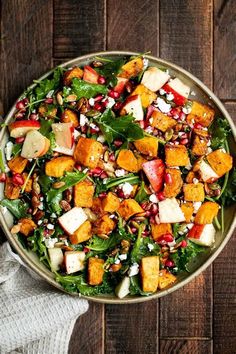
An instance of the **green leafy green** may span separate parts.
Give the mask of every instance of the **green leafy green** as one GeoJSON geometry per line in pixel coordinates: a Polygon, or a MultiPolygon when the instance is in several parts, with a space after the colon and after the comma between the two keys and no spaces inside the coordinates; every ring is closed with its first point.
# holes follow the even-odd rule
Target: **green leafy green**
{"type": "Polygon", "coordinates": [[[10,200],[8,199],[4,199],[0,201],[0,205],[5,207],[18,219],[27,216],[27,211],[29,207],[29,204],[20,199],[10,200]]]}
{"type": "Polygon", "coordinates": [[[54,180],[53,178],[46,175],[43,175],[39,176],[39,177],[38,181],[42,189],[43,193],[49,192],[47,191],[50,189],[51,185],[52,184],[54,180]]]}
{"type": "Polygon", "coordinates": [[[195,244],[195,243],[188,240],[188,246],[184,248],[179,248],[177,252],[172,254],[171,253],[171,258],[174,262],[177,269],[177,272],[184,271],[190,272],[189,271],[189,265],[190,261],[197,257],[199,253],[206,252],[208,248],[195,244]]]}
{"type": "Polygon", "coordinates": [[[144,137],[144,133],[142,128],[138,124],[134,122],[135,118],[131,115],[127,115],[120,117],[116,118],[110,108],[107,108],[101,116],[96,119],[96,122],[99,126],[104,136],[106,141],[110,144],[116,139],[120,139],[124,142],[127,141],[131,142],[140,139],[144,137]]]}
{"type": "Polygon", "coordinates": [[[214,121],[210,127],[209,130],[212,135],[211,144],[211,148],[214,150],[220,148],[224,148],[225,142],[226,141],[228,136],[231,132],[231,129],[228,122],[225,118],[222,118],[218,117],[218,118],[214,120],[214,121]]]}
{"type": "Polygon", "coordinates": [[[95,96],[100,93],[105,95],[108,91],[108,89],[103,85],[89,83],[85,81],[81,80],[77,78],[74,78],[72,81],[72,92],[77,96],[77,100],[83,97],[86,98],[90,98],[95,96]]]}
{"type": "Polygon", "coordinates": [[[50,267],[50,263],[48,255],[47,249],[44,242],[44,230],[42,226],[41,228],[34,229],[34,234],[26,239],[29,241],[31,248],[31,250],[37,254],[38,254],[40,261],[44,263],[47,267],[50,267]]]}
{"type": "Polygon", "coordinates": [[[120,58],[120,59],[108,61],[106,61],[102,67],[96,68],[95,69],[98,73],[106,78],[106,83],[107,85],[111,85],[113,87],[117,84],[117,80],[116,76],[118,75],[121,70],[121,68],[124,64],[125,63],[125,59],[124,58],[120,58]]]}
{"type": "Polygon", "coordinates": [[[5,167],[3,157],[2,151],[0,148],[0,168],[1,172],[5,172],[5,167]]]}
{"type": "Polygon", "coordinates": [[[115,232],[111,234],[108,239],[103,239],[95,235],[89,241],[88,245],[86,245],[86,247],[93,251],[95,251],[99,253],[105,252],[108,250],[112,249],[117,245],[119,244],[122,239],[126,239],[128,240],[132,239],[132,235],[126,232],[115,232]]]}
{"type": "Polygon", "coordinates": [[[12,150],[12,156],[14,157],[18,155],[19,155],[20,152],[22,148],[22,144],[14,144],[12,150]]]}
{"type": "Polygon", "coordinates": [[[129,291],[130,289],[130,295],[138,295],[147,296],[153,294],[149,292],[146,292],[142,291],[139,276],[137,275],[135,276],[130,277],[130,286],[129,291]]]}
{"type": "Polygon", "coordinates": [[[228,206],[236,202],[236,168],[234,168],[229,175],[229,177],[226,185],[224,189],[224,191],[222,187],[222,189],[223,192],[220,199],[223,205],[228,206]]]}
{"type": "Polygon", "coordinates": [[[140,188],[138,192],[135,197],[135,200],[139,203],[141,203],[148,200],[148,195],[145,188],[145,184],[143,180],[141,183],[141,184],[140,188]]]}
{"type": "Polygon", "coordinates": [[[97,195],[108,190],[126,182],[132,184],[130,185],[137,184],[140,182],[140,179],[138,175],[132,174],[131,174],[124,175],[126,176],[116,178],[114,177],[109,178],[105,181],[107,182],[105,184],[104,181],[100,179],[96,179],[95,183],[96,187],[96,195],[97,195]]]}
{"type": "Polygon", "coordinates": [[[62,69],[61,67],[57,67],[54,71],[53,73],[53,77],[50,79],[47,78],[39,82],[36,88],[35,89],[36,99],[37,101],[42,99],[45,98],[48,93],[49,92],[58,88],[62,75],[62,69]]]}
{"type": "Polygon", "coordinates": [[[142,233],[144,229],[144,225],[141,224],[138,231],[138,235],[136,240],[131,251],[130,258],[131,262],[134,263],[139,263],[141,259],[142,258],[146,256],[153,255],[158,255],[160,251],[160,247],[149,237],[142,237],[142,233]],[[150,245],[152,246],[152,250],[149,249],[150,245]]]}
{"type": "Polygon", "coordinates": [[[49,119],[50,120],[46,120],[42,118],[40,120],[40,127],[39,132],[43,135],[47,137],[50,132],[51,132],[52,128],[51,126],[52,126],[53,121],[49,119]]]}

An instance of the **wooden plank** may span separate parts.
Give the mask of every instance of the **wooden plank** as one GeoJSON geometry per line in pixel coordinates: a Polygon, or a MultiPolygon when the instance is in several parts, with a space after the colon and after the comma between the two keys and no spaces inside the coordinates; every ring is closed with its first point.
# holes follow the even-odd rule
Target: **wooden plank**
{"type": "MultiPolygon", "coordinates": [[[[230,354],[234,352],[236,347],[236,334],[235,330],[236,326],[236,270],[235,265],[236,243],[236,229],[234,234],[225,248],[213,264],[214,284],[214,320],[213,324],[214,338],[214,352],[219,353],[230,354]]],[[[225,103],[226,108],[234,119],[235,124],[236,122],[236,103],[225,103]]]]}
{"type": "Polygon", "coordinates": [[[158,1],[150,1],[136,0],[130,1],[122,0],[118,1],[108,0],[107,3],[107,49],[112,50],[128,50],[140,52],[142,53],[150,50],[154,56],[159,54],[159,38],[158,29],[159,23],[158,10],[158,1]]]}
{"type": "Polygon", "coordinates": [[[146,353],[153,354],[157,352],[158,344],[158,323],[157,319],[158,309],[158,301],[152,301],[150,302],[137,304],[117,306],[118,305],[107,305],[106,308],[105,318],[106,326],[105,352],[111,354],[119,354],[123,353],[136,354],[141,354],[146,353]]]}
{"type": "MultiPolygon", "coordinates": [[[[182,66],[197,76],[211,87],[212,81],[212,1],[199,1],[183,0],[175,1],[163,0],[160,4],[160,56],[182,66]]],[[[176,292],[160,299],[160,337],[203,337],[210,338],[212,335],[211,320],[212,322],[212,271],[210,266],[206,271],[192,281],[192,282],[176,292]]]]}
{"type": "Polygon", "coordinates": [[[215,0],[214,3],[214,90],[219,97],[225,99],[236,99],[236,43],[235,39],[236,35],[236,23],[235,19],[236,13],[236,5],[235,0],[231,0],[227,1],[223,0],[215,0]]]}
{"type": "Polygon", "coordinates": [[[190,354],[188,353],[195,354],[209,354],[213,352],[212,349],[212,341],[210,340],[187,340],[189,339],[173,340],[168,339],[166,340],[161,340],[160,343],[160,353],[165,354],[165,353],[172,354],[190,354]]]}
{"type": "Polygon", "coordinates": [[[104,352],[104,305],[90,302],[89,305],[89,310],[85,314],[78,318],[74,327],[70,342],[68,354],[85,354],[83,353],[92,354],[103,354],[104,352]]]}
{"type": "Polygon", "coordinates": [[[52,63],[51,59],[52,55],[52,18],[53,4],[52,0],[47,1],[41,0],[21,0],[17,1],[11,0],[1,2],[1,40],[0,73],[1,77],[0,90],[0,95],[4,112],[6,113],[10,106],[14,101],[30,83],[44,73],[50,68],[52,63]]]}
{"type": "Polygon", "coordinates": [[[75,1],[77,0],[54,0],[54,58],[71,58],[92,52],[101,51],[105,49],[105,0],[75,1]]]}
{"type": "Polygon", "coordinates": [[[212,79],[212,0],[207,1],[201,0],[202,1],[181,0],[177,1],[173,0],[162,0],[160,4],[160,36],[161,40],[160,47],[160,56],[164,59],[172,61],[188,70],[199,78],[210,87],[212,79]]]}

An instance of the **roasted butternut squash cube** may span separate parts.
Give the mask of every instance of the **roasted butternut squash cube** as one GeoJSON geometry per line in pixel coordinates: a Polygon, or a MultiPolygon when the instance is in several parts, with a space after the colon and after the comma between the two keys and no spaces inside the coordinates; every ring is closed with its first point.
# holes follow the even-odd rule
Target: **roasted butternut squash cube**
{"type": "Polygon", "coordinates": [[[192,216],[194,211],[193,203],[191,202],[186,202],[181,205],[181,209],[184,214],[185,218],[187,223],[190,223],[191,221],[192,216]]]}
{"type": "Polygon", "coordinates": [[[112,213],[118,210],[118,209],[120,205],[120,201],[119,199],[114,193],[110,192],[109,192],[106,197],[102,199],[102,207],[105,212],[109,212],[112,213]]]}
{"type": "Polygon", "coordinates": [[[147,257],[143,257],[141,260],[141,264],[140,269],[142,284],[142,290],[145,292],[154,292],[156,291],[158,286],[159,270],[160,266],[159,257],[157,256],[149,256],[147,257]]]}
{"type": "Polygon", "coordinates": [[[166,198],[170,198],[175,197],[180,193],[183,183],[182,177],[181,176],[181,172],[179,169],[171,168],[167,168],[165,172],[171,176],[171,183],[165,184],[164,189],[164,195],[166,198]]]}
{"type": "Polygon", "coordinates": [[[93,183],[92,182],[87,180],[83,180],[75,185],[74,188],[74,205],[77,207],[85,207],[89,208],[92,207],[93,203],[93,197],[95,189],[95,187],[93,183]]]}
{"type": "Polygon", "coordinates": [[[198,210],[194,221],[197,224],[211,224],[213,221],[214,217],[216,217],[218,213],[219,207],[219,206],[217,203],[209,201],[205,202],[205,204],[204,202],[198,210]]]}
{"type": "Polygon", "coordinates": [[[214,117],[215,113],[213,109],[208,106],[196,101],[193,101],[192,104],[192,109],[190,114],[188,114],[187,119],[187,121],[189,124],[194,123],[200,123],[202,126],[207,127],[211,124],[214,119],[214,117]]]}
{"type": "Polygon", "coordinates": [[[81,137],[78,142],[75,149],[74,154],[74,158],[76,162],[85,166],[93,169],[93,168],[97,167],[99,160],[100,156],[101,156],[103,151],[103,147],[102,144],[92,139],[88,138],[81,137]]]}
{"type": "Polygon", "coordinates": [[[184,194],[184,198],[186,201],[199,202],[203,201],[205,197],[204,186],[204,184],[202,183],[191,183],[187,184],[184,184],[183,189],[184,194]]]}
{"type": "Polygon", "coordinates": [[[158,142],[157,138],[153,137],[144,137],[144,138],[137,140],[134,143],[136,149],[143,154],[152,157],[156,157],[158,152],[158,142]]]}
{"type": "Polygon", "coordinates": [[[224,175],[226,173],[232,168],[233,164],[233,160],[232,156],[227,153],[223,150],[221,149],[217,149],[219,150],[216,150],[207,155],[207,160],[210,165],[212,168],[217,174],[220,177],[224,175]]]}
{"type": "Polygon", "coordinates": [[[138,167],[138,171],[142,170],[142,165],[146,162],[148,161],[145,159],[145,158],[138,154],[134,155],[136,156],[138,167]]]}
{"type": "Polygon", "coordinates": [[[185,179],[187,183],[193,183],[193,179],[196,178],[197,178],[196,173],[192,171],[189,171],[188,175],[187,173],[186,179],[185,179]]]}
{"type": "Polygon", "coordinates": [[[55,158],[45,163],[45,172],[47,176],[56,177],[62,177],[66,171],[67,172],[72,171],[74,167],[75,163],[74,159],[71,157],[64,156],[60,156],[60,157],[55,158]]]}
{"type": "Polygon", "coordinates": [[[156,241],[162,236],[169,233],[172,234],[172,227],[170,223],[162,223],[158,224],[151,224],[151,231],[153,239],[156,241]]]}
{"type": "Polygon", "coordinates": [[[177,278],[171,273],[165,269],[163,269],[159,272],[158,287],[159,289],[163,289],[172,284],[176,281],[177,278]]]}
{"type": "Polygon", "coordinates": [[[165,145],[165,159],[167,166],[186,166],[190,164],[189,156],[188,155],[188,151],[185,145],[174,145],[176,146],[171,145],[167,144],[169,145],[165,145]]]}
{"type": "Polygon", "coordinates": [[[206,154],[207,152],[207,141],[201,138],[197,135],[194,138],[192,148],[191,150],[194,155],[198,156],[202,156],[206,154]]]}
{"type": "Polygon", "coordinates": [[[57,114],[57,107],[56,107],[52,104],[41,103],[38,110],[40,116],[45,117],[54,118],[57,114]]]}
{"type": "Polygon", "coordinates": [[[155,93],[150,90],[145,86],[141,84],[138,84],[135,89],[131,94],[131,96],[138,95],[140,95],[141,100],[142,104],[142,107],[147,108],[157,97],[156,93],[155,93]]]}
{"type": "Polygon", "coordinates": [[[100,198],[98,197],[94,198],[93,197],[93,202],[91,208],[92,211],[96,214],[103,214],[104,212],[102,206],[102,202],[100,198]]]}
{"type": "Polygon", "coordinates": [[[72,81],[73,78],[76,78],[81,79],[83,76],[83,71],[82,69],[78,67],[75,67],[71,69],[66,71],[64,74],[63,81],[64,85],[70,85],[72,81]]]}
{"type": "Polygon", "coordinates": [[[136,214],[144,212],[144,211],[138,203],[133,199],[126,199],[122,201],[118,210],[118,212],[123,219],[127,220],[132,216],[136,214]]]}
{"type": "Polygon", "coordinates": [[[177,121],[174,119],[168,116],[157,110],[154,110],[150,119],[151,126],[160,130],[163,132],[164,132],[168,131],[166,130],[172,128],[177,124],[177,121]]]}
{"type": "Polygon", "coordinates": [[[133,59],[122,66],[121,71],[118,76],[121,77],[129,79],[136,76],[142,71],[143,67],[143,59],[140,57],[136,57],[138,58],[133,59]]]}
{"type": "Polygon", "coordinates": [[[116,225],[114,221],[108,216],[110,215],[105,214],[100,218],[95,221],[93,230],[93,234],[95,234],[98,236],[109,235],[114,229],[116,225]]]}
{"type": "Polygon", "coordinates": [[[79,122],[78,117],[76,113],[70,109],[65,109],[61,116],[61,122],[66,123],[72,123],[75,128],[79,126],[79,122]]]}
{"type": "Polygon", "coordinates": [[[17,199],[19,198],[21,190],[21,188],[20,186],[16,186],[12,181],[12,178],[8,177],[7,176],[5,184],[4,193],[5,197],[12,200],[17,199]]]}
{"type": "Polygon", "coordinates": [[[88,283],[91,285],[98,285],[102,283],[103,282],[104,270],[103,266],[104,264],[104,260],[102,259],[97,258],[93,257],[90,257],[88,260],[88,283]]]}
{"type": "Polygon", "coordinates": [[[83,242],[86,241],[91,238],[92,234],[92,226],[90,221],[86,220],[73,234],[69,236],[71,244],[78,244],[83,242]]]}
{"type": "Polygon", "coordinates": [[[116,162],[118,166],[130,172],[138,172],[138,165],[137,160],[134,154],[131,150],[124,149],[120,151],[116,162]]]}
{"type": "Polygon", "coordinates": [[[28,161],[28,159],[26,159],[20,156],[16,156],[13,158],[7,163],[9,168],[12,172],[21,174],[23,172],[27,165],[28,161]]]}
{"type": "Polygon", "coordinates": [[[32,219],[26,218],[22,218],[19,220],[20,228],[20,234],[21,232],[24,236],[28,236],[33,233],[33,232],[36,227],[36,225],[32,219]]]}
{"type": "MultiPolygon", "coordinates": [[[[27,182],[25,187],[25,191],[26,193],[30,193],[32,190],[32,184],[33,182],[31,178],[29,178],[27,182]]],[[[28,177],[28,173],[23,173],[22,176],[24,180],[24,184],[25,182],[28,177]]]]}

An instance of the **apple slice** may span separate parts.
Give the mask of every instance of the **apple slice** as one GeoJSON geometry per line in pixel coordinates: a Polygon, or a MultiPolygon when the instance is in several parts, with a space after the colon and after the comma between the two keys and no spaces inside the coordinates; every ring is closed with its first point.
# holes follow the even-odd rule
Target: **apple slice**
{"type": "Polygon", "coordinates": [[[193,242],[200,245],[205,246],[211,246],[215,241],[215,232],[216,232],[214,227],[213,224],[200,225],[196,224],[191,228],[191,229],[188,234],[188,238],[193,242]]]}
{"type": "Polygon", "coordinates": [[[185,217],[176,199],[177,198],[168,198],[158,203],[159,207],[159,218],[161,223],[176,223],[185,221],[185,217]]]}
{"type": "Polygon", "coordinates": [[[128,295],[130,292],[129,288],[130,286],[130,278],[127,276],[125,276],[120,283],[116,286],[115,291],[116,296],[121,299],[128,295]]]}
{"type": "Polygon", "coordinates": [[[115,91],[121,94],[124,91],[126,83],[128,82],[128,79],[127,78],[117,77],[117,83],[115,87],[114,86],[114,91],[115,91]]]}
{"type": "Polygon", "coordinates": [[[142,167],[152,187],[155,192],[159,192],[163,188],[164,180],[165,166],[162,160],[160,159],[157,159],[143,163],[142,167]]]}
{"type": "Polygon", "coordinates": [[[75,148],[75,145],[73,145],[71,149],[70,149],[63,147],[60,146],[56,144],[56,145],[53,149],[53,151],[60,153],[64,155],[71,156],[73,156],[75,148]]]}
{"type": "Polygon", "coordinates": [[[84,267],[84,262],[86,254],[82,251],[67,251],[66,253],[65,251],[64,257],[66,269],[67,274],[69,274],[77,272],[83,269],[84,267]]]}
{"type": "Polygon", "coordinates": [[[140,95],[132,95],[134,96],[129,96],[126,101],[122,108],[121,113],[122,115],[127,114],[133,114],[133,117],[134,115],[136,121],[142,121],[144,118],[144,114],[142,106],[140,95]]]}
{"type": "Polygon", "coordinates": [[[69,122],[67,123],[56,123],[52,124],[52,129],[55,135],[55,141],[58,146],[63,148],[70,149],[72,148],[74,141],[74,128],[73,123],[69,122]]]}
{"type": "Polygon", "coordinates": [[[36,130],[32,130],[28,132],[24,141],[21,153],[21,156],[28,159],[36,158],[43,155],[47,152],[50,145],[50,144],[49,140],[36,130]]]}
{"type": "Polygon", "coordinates": [[[70,235],[72,235],[87,219],[88,218],[86,214],[81,207],[75,207],[70,210],[58,218],[58,221],[60,225],[64,230],[66,232],[70,235]]]}
{"type": "Polygon", "coordinates": [[[18,120],[20,121],[16,121],[9,124],[8,129],[9,127],[10,136],[14,138],[22,137],[26,135],[29,131],[36,130],[40,129],[40,122],[35,120],[18,120]]]}
{"type": "Polygon", "coordinates": [[[60,268],[60,266],[63,262],[64,258],[63,253],[61,249],[62,248],[49,248],[48,251],[50,262],[51,269],[54,273],[54,271],[58,271],[60,268]]]}
{"type": "Polygon", "coordinates": [[[211,182],[211,183],[216,180],[220,178],[219,177],[209,164],[207,163],[202,159],[201,161],[197,162],[197,165],[199,170],[198,172],[200,173],[201,177],[204,182],[211,182]]]}
{"type": "Polygon", "coordinates": [[[83,79],[85,81],[91,83],[97,84],[98,82],[99,75],[93,68],[89,66],[85,66],[84,68],[83,79]]]}
{"type": "Polygon", "coordinates": [[[171,76],[164,71],[163,71],[155,67],[150,67],[144,72],[141,83],[142,84],[152,91],[155,92],[158,90],[169,80],[170,77],[171,76]]]}
{"type": "Polygon", "coordinates": [[[174,95],[174,99],[173,100],[176,104],[181,106],[184,105],[189,95],[190,91],[190,87],[184,84],[180,79],[176,78],[175,78],[163,86],[163,88],[167,93],[171,93],[174,95]]]}

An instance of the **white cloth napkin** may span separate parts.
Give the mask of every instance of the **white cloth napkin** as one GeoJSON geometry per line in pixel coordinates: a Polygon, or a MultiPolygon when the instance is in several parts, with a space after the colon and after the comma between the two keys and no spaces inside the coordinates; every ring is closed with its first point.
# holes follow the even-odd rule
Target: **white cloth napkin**
{"type": "Polygon", "coordinates": [[[29,270],[25,267],[19,257],[11,250],[10,245],[6,242],[0,248],[0,354],[8,353],[15,354],[19,353],[28,354],[67,354],[70,338],[76,318],[86,312],[88,308],[88,301],[65,294],[56,290],[38,277],[35,273],[29,275],[29,270]]]}

